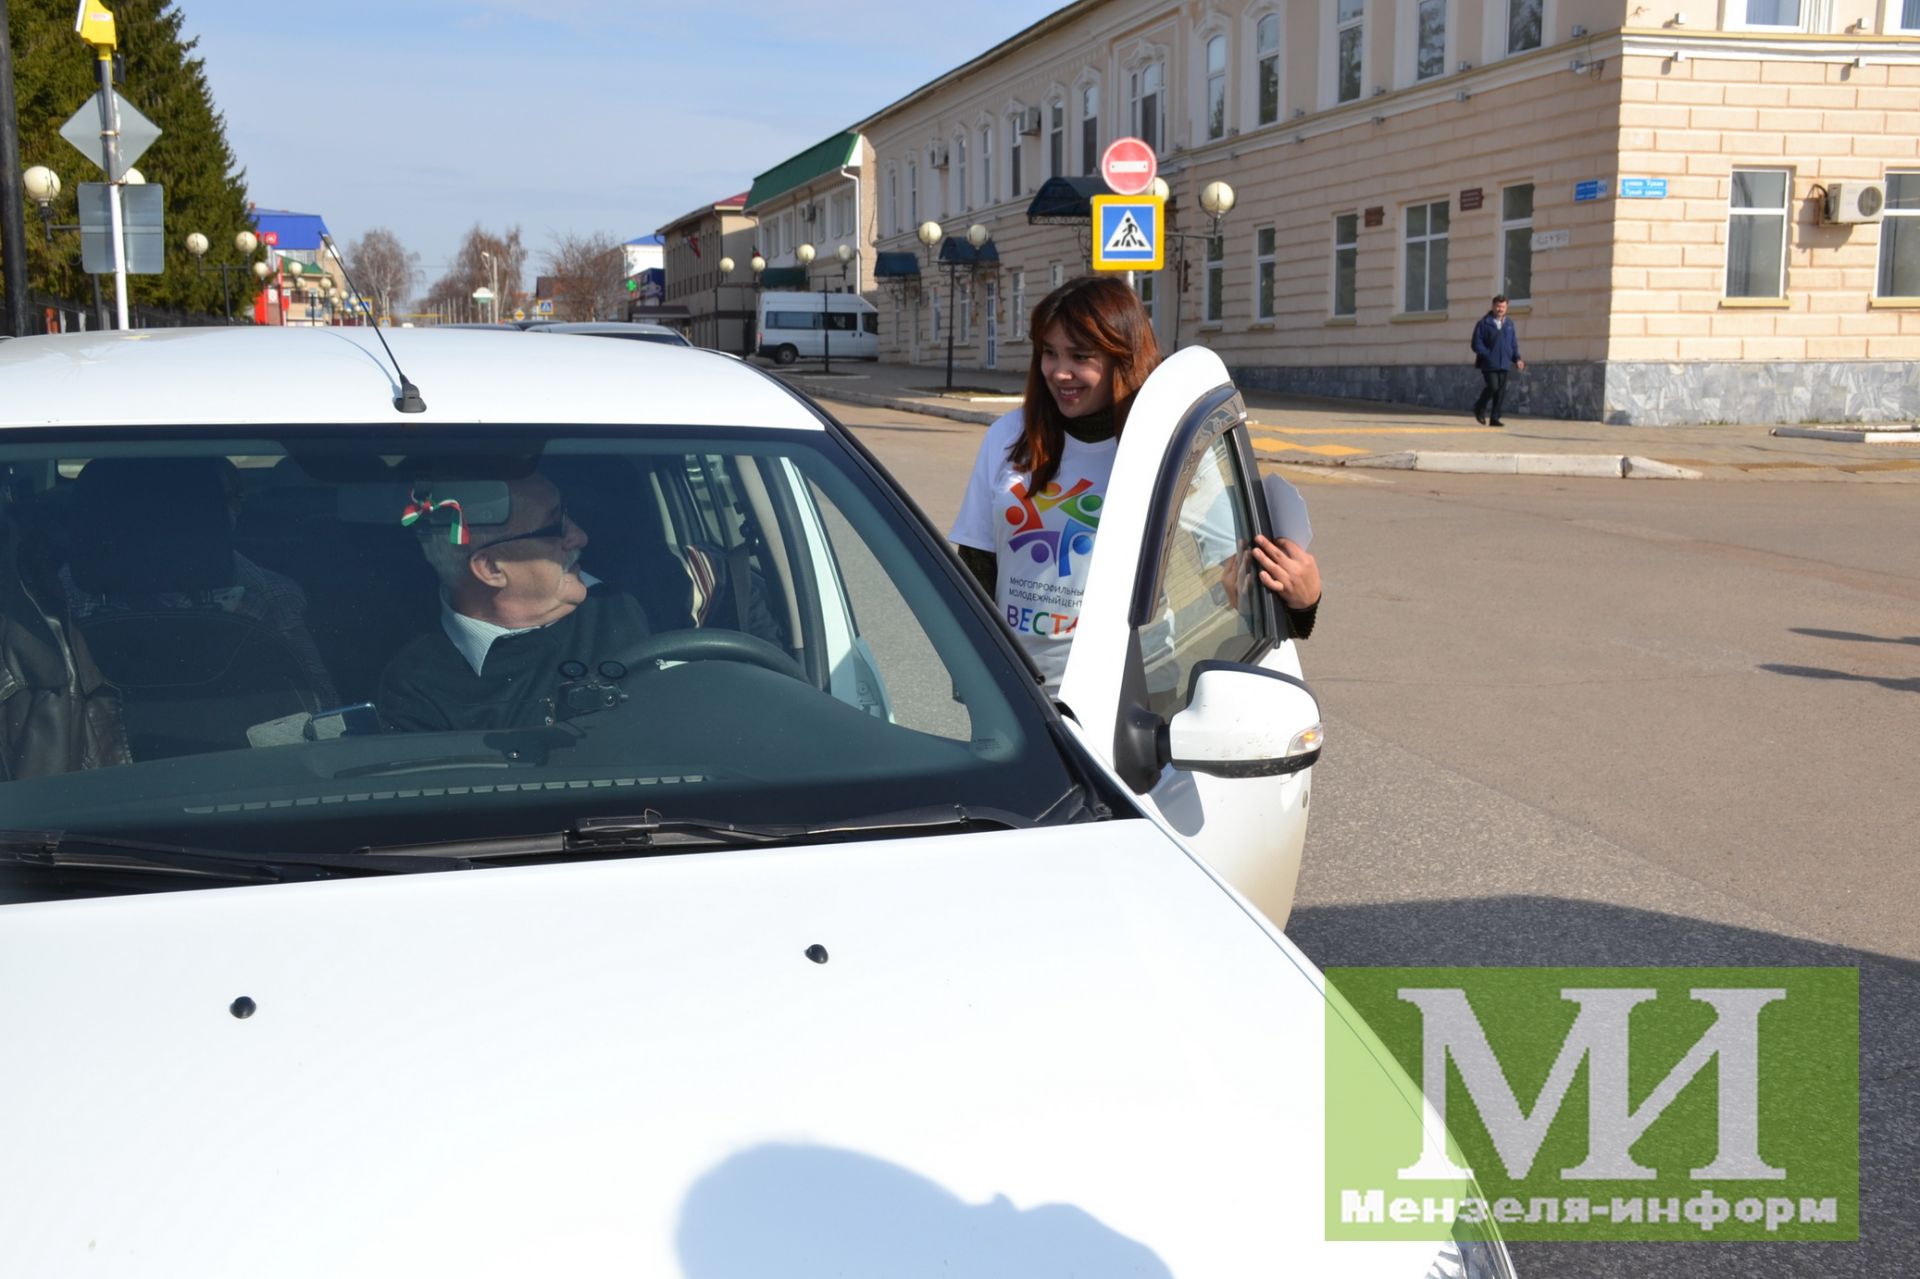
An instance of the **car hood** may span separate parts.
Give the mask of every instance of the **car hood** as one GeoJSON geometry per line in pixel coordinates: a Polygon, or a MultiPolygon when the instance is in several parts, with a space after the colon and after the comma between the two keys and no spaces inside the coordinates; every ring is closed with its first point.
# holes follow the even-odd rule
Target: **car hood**
{"type": "Polygon", "coordinates": [[[1146,820],[1025,831],[179,893],[11,907],[0,916],[0,1095],[8,1099],[0,1162],[0,1273],[211,1276],[589,1274],[720,1276],[1246,1275],[1255,1269],[1418,1276],[1420,1247],[1322,1243],[1322,996],[1312,968],[1146,820]]]}

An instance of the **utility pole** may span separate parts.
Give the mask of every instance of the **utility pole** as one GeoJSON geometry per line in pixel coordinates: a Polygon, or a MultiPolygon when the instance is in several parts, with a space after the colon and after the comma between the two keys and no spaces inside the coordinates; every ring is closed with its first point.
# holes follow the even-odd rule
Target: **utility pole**
{"type": "Polygon", "coordinates": [[[125,235],[122,197],[123,175],[120,169],[120,126],[118,104],[113,82],[113,54],[117,44],[116,20],[100,0],[83,0],[76,21],[76,34],[94,50],[100,86],[99,105],[103,151],[101,163],[107,174],[118,326],[122,331],[129,328],[125,235]]]}
{"type": "Polygon", "coordinates": [[[9,32],[9,0],[0,0],[0,260],[4,266],[4,277],[0,284],[5,293],[5,335],[15,337],[27,336],[29,309],[27,254],[23,207],[25,198],[19,152],[17,111],[9,32]]]}

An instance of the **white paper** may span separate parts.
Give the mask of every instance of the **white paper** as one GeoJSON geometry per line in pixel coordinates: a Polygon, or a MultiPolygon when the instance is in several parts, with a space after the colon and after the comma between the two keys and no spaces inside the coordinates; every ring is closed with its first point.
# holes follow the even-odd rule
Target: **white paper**
{"type": "Polygon", "coordinates": [[[1304,549],[1310,547],[1313,534],[1304,497],[1292,483],[1277,473],[1269,473],[1263,477],[1263,486],[1270,520],[1274,528],[1275,536],[1289,539],[1304,549]]]}

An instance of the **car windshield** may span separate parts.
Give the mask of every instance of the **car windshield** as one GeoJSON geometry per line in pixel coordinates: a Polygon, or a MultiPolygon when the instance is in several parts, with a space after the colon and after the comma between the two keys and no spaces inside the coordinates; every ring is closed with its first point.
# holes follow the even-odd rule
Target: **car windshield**
{"type": "Polygon", "coordinates": [[[121,431],[10,432],[2,450],[7,547],[0,589],[5,665],[0,670],[0,825],[254,852],[328,852],[562,830],[593,816],[653,814],[668,820],[810,826],[938,805],[995,808],[1017,821],[1052,820],[1078,776],[1053,739],[1029,678],[901,504],[829,431],[512,428],[469,431],[272,428],[253,436],[144,427],[121,431]]]}

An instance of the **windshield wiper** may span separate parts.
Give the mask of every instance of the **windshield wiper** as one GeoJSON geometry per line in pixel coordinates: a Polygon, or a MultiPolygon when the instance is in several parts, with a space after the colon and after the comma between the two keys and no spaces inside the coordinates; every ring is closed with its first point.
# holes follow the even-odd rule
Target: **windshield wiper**
{"type": "Polygon", "coordinates": [[[457,857],[422,858],[351,854],[257,854],[228,850],[174,845],[60,830],[0,830],[0,861],[45,868],[140,869],[246,883],[290,882],[367,875],[471,869],[476,863],[457,857]]]}
{"type": "Polygon", "coordinates": [[[951,805],[937,805],[835,822],[807,825],[744,824],[697,818],[664,817],[652,812],[634,816],[580,818],[569,830],[523,836],[459,840],[413,845],[371,846],[358,853],[392,857],[449,856],[475,861],[545,856],[644,855],[717,848],[829,842],[857,836],[910,836],[973,829],[1022,829],[1036,824],[1031,818],[1002,809],[951,805]]]}

